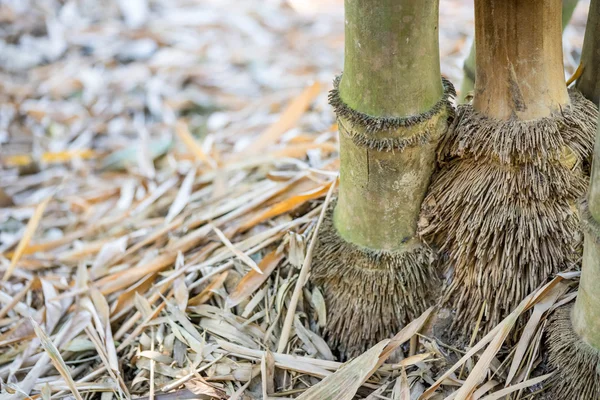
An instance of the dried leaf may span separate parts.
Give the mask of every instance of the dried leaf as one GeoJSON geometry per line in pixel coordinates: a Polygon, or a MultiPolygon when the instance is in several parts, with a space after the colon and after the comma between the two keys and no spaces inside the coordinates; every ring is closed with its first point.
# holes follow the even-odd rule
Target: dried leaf
{"type": "Polygon", "coordinates": [[[226,393],[222,390],[210,385],[201,379],[200,378],[196,378],[185,383],[186,388],[196,395],[204,395],[212,397],[210,398],[223,399],[227,399],[226,393]]]}
{"type": "Polygon", "coordinates": [[[260,274],[253,270],[250,270],[240,281],[232,292],[227,298],[225,307],[230,308],[239,304],[251,295],[265,282],[284,256],[276,251],[274,251],[264,256],[258,266],[262,273],[260,274]]]}
{"type": "Polygon", "coordinates": [[[222,287],[230,271],[225,271],[215,277],[209,285],[197,295],[192,298],[188,301],[188,306],[197,306],[208,302],[212,296],[215,290],[222,287]]]}
{"type": "Polygon", "coordinates": [[[2,279],[3,282],[7,282],[11,276],[16,266],[33,236],[37,228],[46,208],[52,197],[48,197],[38,205],[35,210],[27,225],[24,233],[12,257],[11,262],[2,279]]]}
{"type": "Polygon", "coordinates": [[[385,340],[379,343],[360,356],[345,364],[335,373],[327,377],[316,385],[311,387],[297,398],[303,400],[313,399],[317,400],[330,398],[338,400],[351,400],[354,396],[359,388],[391,354],[396,348],[405,343],[421,329],[434,309],[431,308],[422,315],[399,332],[394,338],[385,340]]]}
{"type": "Polygon", "coordinates": [[[248,229],[253,226],[257,225],[259,223],[294,209],[299,206],[311,200],[323,197],[329,190],[332,183],[330,182],[315,189],[307,193],[294,196],[272,206],[262,212],[243,224],[241,230],[243,231],[248,229]]]}
{"type": "Polygon", "coordinates": [[[326,320],[327,316],[326,307],[325,301],[323,296],[319,289],[316,286],[313,290],[311,298],[311,302],[317,313],[318,319],[318,323],[319,327],[324,328],[326,325],[326,320]]]}
{"type": "Polygon", "coordinates": [[[392,400],[411,400],[410,388],[407,377],[405,369],[401,367],[401,375],[396,379],[396,383],[393,388],[392,395],[392,400]]]}
{"type": "Polygon", "coordinates": [[[554,374],[552,373],[544,375],[538,377],[527,380],[518,384],[507,387],[483,398],[480,400],[498,400],[503,398],[507,395],[516,391],[532,386],[536,385],[542,382],[551,377],[554,374]]]}
{"type": "Polygon", "coordinates": [[[275,393],[275,385],[274,381],[275,367],[275,361],[271,352],[268,349],[263,356],[261,362],[262,389],[263,393],[263,398],[266,399],[271,395],[275,393]]]}
{"type": "Polygon", "coordinates": [[[316,96],[320,93],[321,88],[320,83],[316,82],[307,88],[287,106],[276,123],[272,125],[255,140],[248,148],[244,149],[245,154],[258,154],[263,149],[276,142],[281,135],[294,126],[316,96]]]}
{"type": "Polygon", "coordinates": [[[30,322],[32,325],[37,336],[40,340],[42,346],[50,358],[53,364],[65,381],[74,396],[78,400],[83,400],[71,375],[70,369],[68,367],[65,363],[59,351],[51,340],[37,323],[30,317],[30,322]]]}
{"type": "Polygon", "coordinates": [[[194,181],[196,174],[195,168],[192,168],[188,173],[183,181],[175,199],[172,204],[165,219],[165,224],[170,223],[185,207],[188,204],[194,181]]]}
{"type": "Polygon", "coordinates": [[[540,321],[544,313],[550,309],[554,305],[558,299],[568,288],[566,285],[561,283],[554,288],[552,290],[545,298],[534,306],[534,310],[523,331],[521,334],[521,338],[516,348],[508,375],[506,379],[506,387],[510,384],[515,376],[526,352],[530,342],[534,335],[538,327],[540,321]]]}
{"type": "Polygon", "coordinates": [[[219,238],[228,249],[233,253],[243,262],[258,273],[262,275],[263,273],[257,265],[251,258],[235,247],[223,233],[220,229],[211,224],[210,226],[219,238]]]}

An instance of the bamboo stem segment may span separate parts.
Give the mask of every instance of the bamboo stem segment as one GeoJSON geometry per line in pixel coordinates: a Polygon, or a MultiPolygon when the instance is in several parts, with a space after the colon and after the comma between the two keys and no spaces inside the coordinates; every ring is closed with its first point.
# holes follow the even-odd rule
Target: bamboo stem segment
{"type": "Polygon", "coordinates": [[[583,67],[583,72],[580,78],[577,80],[576,87],[586,97],[597,105],[600,101],[600,0],[592,0],[590,4],[582,53],[581,63],[583,67]]]}
{"type": "Polygon", "coordinates": [[[345,49],[344,74],[340,87],[341,98],[354,110],[378,117],[415,115],[425,112],[439,100],[443,91],[440,76],[438,15],[439,11],[439,0],[345,0],[345,49]]]}
{"type": "Polygon", "coordinates": [[[561,37],[562,33],[561,0],[475,0],[475,17],[476,23],[475,34],[478,47],[476,54],[476,73],[475,94],[473,104],[475,109],[493,118],[506,120],[514,117],[521,120],[533,120],[548,116],[570,102],[564,80],[562,42],[561,37]]]}
{"type": "MultiPolygon", "coordinates": [[[[465,60],[463,68],[464,72],[463,80],[460,91],[460,97],[459,102],[464,103],[467,99],[469,94],[474,90],[476,71],[475,54],[476,44],[473,40],[468,57],[465,60]]],[[[562,11],[562,24],[563,32],[571,19],[579,0],[563,0],[562,11]]]]}
{"type": "Polygon", "coordinates": [[[315,251],[311,280],[322,288],[329,313],[327,320],[328,343],[344,358],[360,354],[383,339],[388,338],[430,306],[438,279],[434,264],[435,252],[422,243],[416,233],[422,201],[426,193],[435,165],[436,150],[454,115],[451,99],[455,96],[453,85],[440,77],[438,26],[439,0],[345,0],[346,14],[345,59],[343,76],[335,80],[329,99],[337,117],[340,140],[340,183],[337,201],[326,217],[315,251]]]}
{"type": "Polygon", "coordinates": [[[414,238],[421,203],[435,165],[435,149],[440,136],[446,130],[448,114],[429,115],[429,119],[413,123],[407,118],[407,123],[385,128],[375,119],[380,118],[409,117],[426,113],[439,103],[444,94],[440,71],[438,32],[439,0],[345,0],[346,32],[344,73],[339,84],[340,102],[357,114],[375,117],[370,121],[360,121],[355,118],[345,118],[337,109],[340,133],[340,179],[339,198],[334,215],[336,229],[345,240],[367,248],[385,250],[398,250],[414,238]],[[412,147],[382,150],[356,141],[352,137],[368,135],[375,140],[387,142],[419,137],[425,130],[433,133],[422,143],[413,143],[412,147]]]}
{"type": "Polygon", "coordinates": [[[573,309],[572,320],[574,330],[582,339],[596,349],[600,350],[600,292],[599,288],[600,278],[600,130],[596,138],[592,175],[587,202],[582,208],[582,219],[584,220],[585,234],[584,252],[581,278],[576,303],[573,309]]]}

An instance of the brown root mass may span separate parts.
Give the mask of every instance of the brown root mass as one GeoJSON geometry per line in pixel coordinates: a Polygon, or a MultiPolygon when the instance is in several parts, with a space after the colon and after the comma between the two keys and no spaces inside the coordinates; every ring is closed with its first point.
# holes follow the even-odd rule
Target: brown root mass
{"type": "Polygon", "coordinates": [[[548,383],[549,388],[546,395],[548,400],[563,400],[567,399],[580,400],[596,400],[600,398],[600,351],[591,346],[580,338],[573,329],[571,321],[571,315],[572,305],[561,308],[554,312],[550,320],[546,334],[546,341],[549,357],[549,365],[558,371],[548,383]]]}
{"type": "Polygon", "coordinates": [[[327,334],[329,345],[338,350],[343,358],[350,358],[359,355],[383,339],[393,336],[407,323],[416,318],[431,305],[431,289],[437,286],[437,277],[434,265],[435,256],[432,250],[422,245],[414,245],[405,251],[387,251],[362,248],[346,241],[338,235],[333,222],[333,211],[336,203],[332,201],[320,231],[313,258],[312,277],[313,282],[322,287],[328,311],[327,334]]]}
{"type": "Polygon", "coordinates": [[[586,171],[593,148],[598,111],[596,106],[576,91],[570,91],[571,105],[552,116],[535,121],[499,120],[485,117],[468,105],[459,106],[454,125],[444,139],[439,156],[441,168],[434,176],[429,192],[423,204],[423,216],[427,223],[422,224],[420,234],[429,242],[433,242],[448,254],[447,267],[453,278],[445,290],[444,303],[457,312],[452,329],[457,336],[469,336],[484,303],[486,307],[480,334],[484,334],[506,317],[519,302],[554,274],[574,265],[582,240],[576,204],[585,191],[588,183],[586,171]]]}

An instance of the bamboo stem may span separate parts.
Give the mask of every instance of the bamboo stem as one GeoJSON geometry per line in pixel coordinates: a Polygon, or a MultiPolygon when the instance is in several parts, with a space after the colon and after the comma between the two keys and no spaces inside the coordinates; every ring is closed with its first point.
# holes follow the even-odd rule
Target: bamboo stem
{"type": "Polygon", "coordinates": [[[562,26],[560,0],[475,0],[476,26],[476,40],[479,45],[476,53],[477,75],[473,105],[475,109],[491,117],[504,120],[515,118],[522,120],[533,120],[548,116],[570,102],[564,79],[562,43],[561,36],[562,26]]]}
{"type": "Polygon", "coordinates": [[[576,84],[576,88],[587,98],[597,104],[600,102],[600,0],[591,0],[582,52],[581,63],[583,67],[583,71],[576,84]]]}
{"type": "MultiPolygon", "coordinates": [[[[402,117],[421,114],[430,110],[444,95],[440,71],[438,32],[439,0],[346,0],[346,32],[344,73],[339,86],[340,97],[352,110],[375,117],[402,117]]],[[[334,214],[335,226],[341,236],[349,242],[372,249],[397,250],[418,241],[415,236],[419,212],[435,163],[435,149],[440,135],[445,131],[447,114],[435,116],[425,123],[388,130],[378,129],[368,135],[377,139],[401,139],[421,135],[426,128],[434,132],[426,143],[412,146],[399,150],[387,151],[358,144],[350,137],[349,132],[363,131],[365,127],[338,116],[340,131],[340,185],[338,202],[334,214]]]]}
{"type": "Polygon", "coordinates": [[[600,129],[597,135],[591,181],[588,196],[588,209],[584,210],[582,218],[587,219],[586,223],[587,227],[585,234],[584,252],[581,278],[576,303],[573,309],[572,317],[573,327],[575,331],[582,339],[595,348],[600,350],[600,292],[599,288],[600,278],[600,129]]]}
{"type": "MultiPolygon", "coordinates": [[[[459,103],[464,103],[467,99],[468,95],[473,92],[475,84],[475,73],[476,69],[475,62],[475,41],[473,41],[468,57],[466,58],[463,66],[464,74],[463,81],[461,86],[459,103]]],[[[562,22],[563,32],[571,19],[579,0],[563,0],[562,11],[562,22]]]]}
{"type": "Polygon", "coordinates": [[[439,11],[439,0],[345,0],[345,50],[344,73],[340,87],[341,98],[354,110],[374,116],[404,116],[422,113],[434,105],[442,95],[442,88],[440,74],[438,15],[439,11]]]}

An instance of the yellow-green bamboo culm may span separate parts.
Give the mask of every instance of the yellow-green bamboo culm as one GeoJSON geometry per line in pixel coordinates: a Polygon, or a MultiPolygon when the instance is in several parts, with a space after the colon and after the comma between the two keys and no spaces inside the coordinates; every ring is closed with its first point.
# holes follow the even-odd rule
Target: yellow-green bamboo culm
{"type": "Polygon", "coordinates": [[[600,99],[600,1],[596,0],[592,0],[590,4],[581,60],[582,75],[578,78],[575,86],[584,96],[598,106],[600,99]]]}
{"type": "Polygon", "coordinates": [[[581,215],[585,237],[582,273],[575,305],[564,306],[553,314],[547,333],[547,343],[549,351],[549,362],[557,371],[551,382],[548,399],[553,400],[573,399],[578,400],[595,400],[600,399],[600,235],[600,130],[596,141],[591,182],[587,198],[581,204],[581,215]]]}
{"type": "Polygon", "coordinates": [[[345,57],[343,74],[336,79],[329,99],[337,117],[340,141],[340,181],[339,192],[328,213],[320,232],[313,260],[312,281],[323,289],[328,312],[327,329],[328,342],[344,358],[355,356],[381,340],[395,334],[402,326],[421,314],[433,301],[432,291],[439,286],[434,264],[435,253],[421,242],[416,234],[420,208],[435,167],[436,148],[447,130],[453,116],[452,98],[456,95],[452,84],[440,76],[438,28],[439,0],[345,0],[345,57]]]}

